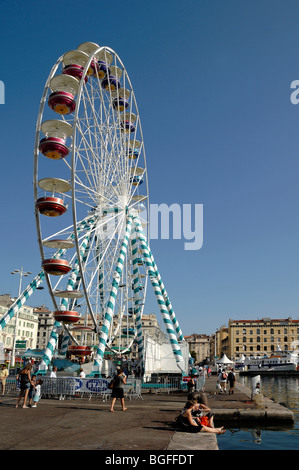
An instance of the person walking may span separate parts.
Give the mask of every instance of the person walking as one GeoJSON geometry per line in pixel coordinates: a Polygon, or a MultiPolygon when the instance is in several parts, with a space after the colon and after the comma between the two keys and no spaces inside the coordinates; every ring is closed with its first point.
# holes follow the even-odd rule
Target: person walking
{"type": "Polygon", "coordinates": [[[195,391],[195,387],[196,383],[195,385],[194,375],[192,374],[191,373],[190,378],[187,383],[188,393],[188,394],[193,392],[195,391]]]}
{"type": "Polygon", "coordinates": [[[117,375],[114,376],[113,382],[112,395],[111,393],[112,400],[110,410],[110,412],[114,412],[114,407],[116,400],[116,399],[120,399],[121,404],[123,412],[124,411],[128,409],[125,407],[124,394],[124,386],[126,383],[126,377],[123,372],[121,368],[117,370],[117,375]]]}
{"type": "Polygon", "coordinates": [[[20,382],[20,392],[19,396],[17,400],[16,408],[18,408],[21,399],[24,395],[23,405],[22,408],[27,408],[26,403],[31,383],[31,372],[32,366],[31,364],[27,364],[17,376],[17,380],[20,382]]]}
{"type": "Polygon", "coordinates": [[[236,379],[234,369],[232,369],[228,374],[227,380],[230,386],[229,390],[229,394],[233,394],[234,392],[234,388],[236,379]]]}
{"type": "Polygon", "coordinates": [[[6,364],[2,364],[1,366],[0,375],[2,391],[2,395],[3,397],[5,393],[6,379],[8,376],[9,375],[6,364]]]}
{"type": "Polygon", "coordinates": [[[226,393],[227,374],[225,370],[224,369],[219,373],[218,377],[218,381],[220,384],[222,392],[223,390],[226,393]]]}

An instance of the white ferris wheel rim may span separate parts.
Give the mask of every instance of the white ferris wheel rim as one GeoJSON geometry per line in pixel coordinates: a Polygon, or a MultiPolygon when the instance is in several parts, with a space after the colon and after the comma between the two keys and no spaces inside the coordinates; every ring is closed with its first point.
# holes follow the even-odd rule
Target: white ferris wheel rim
{"type": "MultiPolygon", "coordinates": [[[[80,253],[80,245],[81,239],[77,228],[83,220],[77,220],[77,206],[80,202],[76,186],[77,176],[75,164],[76,160],[76,148],[75,143],[76,135],[79,131],[80,117],[78,113],[85,93],[85,85],[84,78],[92,60],[91,54],[86,64],[84,74],[79,86],[76,101],[76,108],[74,113],[73,140],[71,171],[72,205],[74,240],[77,254],[80,253]]],[[[146,195],[138,196],[136,191],[131,191],[130,196],[130,201],[134,206],[141,200],[147,204],[147,210],[149,207],[149,197],[146,160],[145,156],[142,129],[136,100],[132,85],[125,68],[122,62],[118,56],[111,48],[105,47],[99,47],[96,54],[106,49],[123,68],[122,74],[127,78],[127,81],[130,86],[130,94],[131,100],[134,100],[134,104],[137,115],[133,122],[138,121],[140,139],[138,141],[135,134],[133,139],[136,140],[136,148],[142,146],[143,150],[143,159],[144,175],[146,190],[146,195]]],[[[51,81],[64,57],[62,55],[53,67],[51,71],[46,84],[41,102],[37,121],[36,130],[34,168],[34,177],[35,199],[37,199],[38,175],[38,145],[47,93],[48,93],[51,81]]],[[[44,249],[47,244],[42,236],[41,229],[40,217],[36,214],[38,236],[42,260],[45,258],[44,249]]],[[[113,247],[105,246],[104,256],[108,256],[108,251],[111,265],[115,264],[119,244],[113,247]]],[[[59,308],[56,302],[59,282],[53,287],[49,277],[46,272],[46,277],[49,289],[55,308],[59,308]]],[[[89,304],[89,300],[90,292],[84,276],[82,276],[81,283],[81,289],[84,293],[87,305],[89,304]]],[[[111,337],[115,337],[122,329],[121,318],[122,312],[119,312],[119,319],[113,332],[111,337]]],[[[126,212],[124,209],[121,214],[111,216],[111,219],[118,219],[120,224],[124,225],[126,218],[126,212]]],[[[82,265],[81,256],[77,256],[80,273],[83,273],[85,269],[82,265]]],[[[127,348],[124,349],[125,352],[129,349],[134,339],[130,338],[127,348]]],[[[92,315],[94,315],[91,304],[88,307],[92,315]]],[[[144,287],[144,299],[146,291],[146,281],[144,287]]],[[[130,266],[126,266],[124,270],[129,271],[130,266]]],[[[132,176],[132,164],[129,168],[132,176]]],[[[48,238],[55,238],[57,233],[48,238]]],[[[111,346],[108,341],[108,350],[111,346]]],[[[141,171],[137,169],[136,174],[141,171]]],[[[52,244],[48,242],[48,247],[52,244]]],[[[127,273],[126,278],[130,278],[127,273]]],[[[112,276],[112,270],[109,275],[112,276]]],[[[128,143],[128,147],[132,144],[128,143]]],[[[65,329],[70,333],[69,329],[65,329]]],[[[127,142],[131,141],[128,138],[127,142]]],[[[93,277],[96,277],[94,272],[93,277]]],[[[121,304],[124,305],[124,300],[121,304]]]]}

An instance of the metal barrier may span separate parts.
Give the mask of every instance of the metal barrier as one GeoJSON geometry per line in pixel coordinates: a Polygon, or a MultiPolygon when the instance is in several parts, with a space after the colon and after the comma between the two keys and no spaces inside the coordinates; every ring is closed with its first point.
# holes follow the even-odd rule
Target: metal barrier
{"type": "MultiPolygon", "coordinates": [[[[53,397],[58,398],[61,400],[70,398],[81,397],[86,397],[90,399],[93,397],[101,398],[103,401],[107,401],[113,391],[107,388],[112,378],[98,378],[88,377],[84,378],[76,377],[62,377],[54,378],[42,376],[43,383],[41,387],[41,394],[42,398],[53,397]]],[[[187,390],[187,382],[183,381],[181,377],[155,377],[148,381],[142,381],[142,379],[128,376],[124,387],[125,397],[130,399],[135,398],[142,399],[142,392],[168,393],[187,390]]],[[[15,377],[7,377],[6,384],[5,394],[18,394],[20,390],[19,385],[15,377]]],[[[201,377],[196,377],[196,391],[204,390],[204,380],[201,380],[201,377]]]]}
{"type": "Polygon", "coordinates": [[[16,377],[8,377],[7,379],[6,377],[5,394],[6,395],[12,394],[16,395],[19,393],[20,389],[19,384],[16,379],[16,377]]]}
{"type": "MultiPolygon", "coordinates": [[[[144,381],[142,384],[142,390],[156,391],[154,393],[160,393],[158,392],[167,393],[181,391],[187,391],[188,387],[187,383],[188,383],[187,377],[183,378],[179,377],[160,377],[153,377],[148,381],[144,381]]],[[[204,391],[205,377],[200,375],[195,377],[195,391],[204,391]]]]}
{"type": "Polygon", "coordinates": [[[144,381],[141,386],[142,390],[155,391],[155,393],[163,392],[161,393],[168,393],[176,391],[181,391],[187,388],[187,384],[182,381],[181,377],[153,377],[148,381],[144,381]]]}
{"type": "MultiPolygon", "coordinates": [[[[79,397],[88,397],[90,401],[92,397],[98,397],[105,401],[107,401],[112,392],[108,387],[108,385],[112,378],[97,378],[63,377],[53,378],[44,376],[42,378],[43,382],[41,386],[41,398],[58,398],[61,400],[79,397]]],[[[125,396],[131,400],[133,398],[142,398],[141,393],[141,379],[127,378],[127,382],[124,388],[125,396]]],[[[20,386],[18,381],[14,377],[6,379],[5,395],[11,394],[18,395],[20,391],[20,386]]]]}

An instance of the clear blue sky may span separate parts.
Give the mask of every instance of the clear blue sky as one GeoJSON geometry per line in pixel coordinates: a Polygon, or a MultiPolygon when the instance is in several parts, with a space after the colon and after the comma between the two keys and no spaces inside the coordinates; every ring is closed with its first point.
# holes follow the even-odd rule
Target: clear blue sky
{"type": "MultiPolygon", "coordinates": [[[[292,0],[191,0],[113,1],[14,1],[0,0],[1,80],[5,85],[5,104],[0,104],[1,144],[1,293],[17,294],[18,278],[9,274],[13,269],[23,267],[37,275],[40,269],[40,258],[35,225],[33,201],[33,152],[35,127],[40,99],[51,67],[64,52],[74,49],[82,42],[90,41],[111,47],[119,54],[130,76],[138,102],[146,148],[151,204],[204,204],[204,243],[199,251],[184,251],[184,240],[153,240],[151,245],[158,267],[184,334],[212,332],[232,319],[298,317],[298,239],[299,106],[290,102],[290,83],[299,78],[299,2],[292,0]]],[[[50,297],[45,290],[33,294],[28,303],[33,306],[45,304],[52,309],[50,297]]],[[[159,312],[150,289],[145,313],[159,312]]]]}

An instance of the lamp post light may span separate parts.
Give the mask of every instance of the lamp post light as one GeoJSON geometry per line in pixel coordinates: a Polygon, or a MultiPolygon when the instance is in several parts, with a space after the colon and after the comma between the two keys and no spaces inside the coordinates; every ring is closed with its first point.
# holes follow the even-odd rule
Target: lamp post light
{"type": "MultiPolygon", "coordinates": [[[[15,358],[16,340],[17,336],[18,318],[18,311],[16,312],[15,321],[15,327],[13,340],[13,344],[11,360],[11,366],[15,367],[15,358]]],[[[22,282],[22,278],[23,276],[27,277],[30,273],[31,275],[33,273],[29,271],[28,272],[24,272],[22,266],[21,270],[17,269],[10,273],[13,274],[18,274],[20,277],[19,286],[18,297],[20,297],[21,291],[22,282]]]]}

